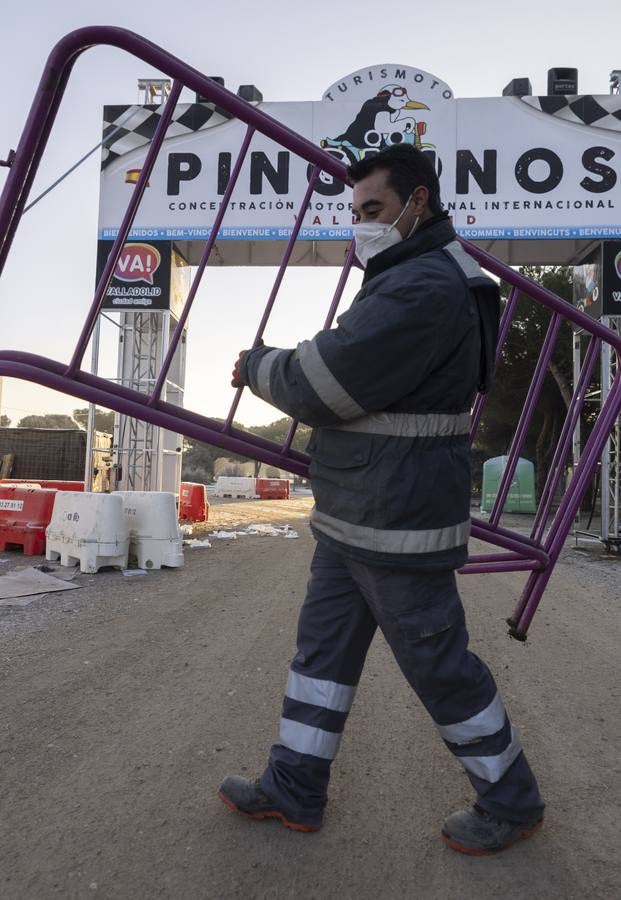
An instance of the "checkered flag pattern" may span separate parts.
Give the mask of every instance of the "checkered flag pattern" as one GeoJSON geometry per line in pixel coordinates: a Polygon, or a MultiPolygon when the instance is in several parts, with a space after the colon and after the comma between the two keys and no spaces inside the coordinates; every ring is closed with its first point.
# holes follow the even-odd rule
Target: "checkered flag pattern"
{"type": "Polygon", "coordinates": [[[525,103],[542,112],[575,124],[591,126],[613,131],[621,131],[621,96],[613,94],[611,95],[542,96],[525,96],[520,99],[525,103]]]}
{"type": "MultiPolygon", "coordinates": [[[[103,142],[102,149],[102,170],[120,157],[149,143],[154,134],[164,107],[159,105],[133,106],[104,106],[103,142]]],[[[232,118],[232,114],[210,103],[195,103],[191,104],[178,104],[166,134],[167,138],[185,135],[218,125],[232,118]]]]}

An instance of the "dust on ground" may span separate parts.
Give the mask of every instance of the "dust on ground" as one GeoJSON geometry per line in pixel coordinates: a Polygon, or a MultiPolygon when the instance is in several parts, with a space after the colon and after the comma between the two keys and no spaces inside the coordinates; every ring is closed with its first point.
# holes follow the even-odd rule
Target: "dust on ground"
{"type": "Polygon", "coordinates": [[[292,524],[300,520],[307,520],[313,504],[312,494],[299,497],[295,496],[288,500],[255,501],[251,500],[243,501],[210,499],[208,521],[204,523],[196,523],[192,526],[193,534],[198,535],[216,530],[232,528],[237,525],[244,527],[252,523],[279,524],[292,524]]]}
{"type": "MultiPolygon", "coordinates": [[[[297,612],[303,598],[313,544],[307,520],[310,498],[212,505],[205,531],[259,522],[291,525],[300,539],[242,535],[235,541],[213,540],[211,549],[187,550],[185,567],[126,579],[116,570],[75,576],[82,589],[38,598],[25,608],[0,608],[0,897],[4,900],[152,900],[213,900],[267,898],[371,900],[415,897],[421,900],[613,900],[621,895],[618,829],[621,787],[618,651],[621,623],[620,561],[567,545],[525,644],[508,639],[504,623],[525,579],[516,573],[460,577],[474,650],[490,664],[548,803],[545,827],[535,838],[493,858],[469,858],[451,852],[438,838],[444,815],[471,802],[470,785],[405,682],[380,635],[372,646],[333,774],[324,829],[311,836],[289,832],[274,822],[254,823],[230,813],[215,796],[226,773],[259,774],[277,732],[282,692],[294,647],[297,612]]],[[[42,561],[2,553],[0,572],[42,561]]]]}

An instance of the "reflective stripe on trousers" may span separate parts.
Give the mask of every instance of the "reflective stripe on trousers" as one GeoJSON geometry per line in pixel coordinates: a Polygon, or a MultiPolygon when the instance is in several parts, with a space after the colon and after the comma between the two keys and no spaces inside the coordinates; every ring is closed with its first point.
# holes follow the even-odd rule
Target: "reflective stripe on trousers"
{"type": "MultiPolygon", "coordinates": [[[[467,649],[468,636],[453,573],[390,569],[364,565],[319,544],[315,551],[307,595],[300,614],[297,653],[293,660],[283,707],[280,738],[272,748],[261,786],[286,813],[311,824],[320,821],[326,801],[331,761],[336,754],[370,643],[379,623],[401,669],[430,714],[448,748],[463,765],[477,793],[477,802],[496,817],[528,822],[544,808],[536,782],[508,718],[492,676],[485,664],[467,649]]],[[[381,767],[386,745],[380,740],[373,761],[381,767]]]]}
{"type": "Polygon", "coordinates": [[[292,669],[289,674],[280,727],[280,743],[300,753],[332,760],[336,756],[346,718],[352,704],[356,687],[304,675],[292,669]]]}

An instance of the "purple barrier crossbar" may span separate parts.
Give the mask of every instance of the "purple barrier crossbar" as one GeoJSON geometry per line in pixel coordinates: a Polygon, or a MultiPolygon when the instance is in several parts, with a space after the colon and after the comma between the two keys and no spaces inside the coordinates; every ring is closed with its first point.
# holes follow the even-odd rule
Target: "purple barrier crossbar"
{"type": "MultiPolygon", "coordinates": [[[[355,257],[355,244],[352,242],[347,252],[345,262],[331,303],[324,324],[324,329],[330,328],[331,326],[348,279],[355,257]]],[[[293,419],[282,449],[283,454],[286,454],[290,449],[298,424],[297,420],[293,419]]]]}
{"type": "Polygon", "coordinates": [[[175,80],[170,95],[167,100],[130,201],[96,289],[95,296],[72,358],[66,373],[68,377],[72,377],[80,367],[89,340],[92,334],[103,300],[107,288],[132,225],[141,200],[152,172],[162,142],[173,115],[175,107],[183,86],[181,82],[175,80]]]}
{"type": "MultiPolygon", "coordinates": [[[[294,421],[282,445],[235,427],[233,421],[242,391],[236,392],[226,421],[213,419],[160,400],[163,386],[226,212],[238,177],[255,133],[261,134],[303,159],[312,169],[293,230],[257,330],[255,344],[260,341],[274,305],[318,177],[323,172],[345,183],[347,169],[324,150],[151,42],[122,28],[86,27],[68,34],[54,47],[47,62],[18,147],[6,162],[11,167],[0,200],[0,270],[1,274],[74,64],[80,53],[96,45],[107,45],[128,52],[174,81],[138,179],[69,364],[33,354],[8,350],[0,351],[0,374],[30,381],[169,430],[307,477],[309,457],[291,448],[297,425],[294,421]],[[151,394],[144,394],[85,371],[80,367],[109,282],[135,216],[180,93],[184,85],[247,125],[247,130],[182,313],[151,394]]],[[[462,241],[464,248],[485,269],[512,286],[500,329],[496,358],[499,362],[520,296],[526,296],[552,311],[551,321],[509,452],[507,465],[489,521],[472,519],[472,536],[499,550],[470,556],[462,573],[531,572],[521,597],[509,621],[511,635],[524,639],[610,432],[621,413],[621,374],[616,378],[592,430],[572,480],[548,528],[549,512],[601,346],[607,343],[620,358],[621,339],[609,329],[472,244],[462,241]],[[593,336],[567,414],[530,537],[499,525],[518,460],[537,404],[562,321],[567,321],[593,336]]],[[[354,246],[350,246],[324,325],[330,328],[354,260],[354,246]]],[[[485,397],[479,395],[473,407],[471,439],[476,439],[476,432],[484,412],[485,397]]]]}
{"type": "MultiPolygon", "coordinates": [[[[295,220],[295,224],[286,247],[280,267],[270,294],[268,298],[267,304],[258,327],[253,346],[257,347],[262,339],[269,317],[271,313],[294,248],[300,230],[303,222],[304,215],[310,203],[316,182],[320,173],[320,168],[315,166],[309,179],[309,183],[295,220]]],[[[238,388],[227,418],[226,425],[227,429],[231,426],[243,392],[243,388],[238,388]]]]}
{"type": "Polygon", "coordinates": [[[206,243],[184,307],[173,335],[150,399],[148,405],[156,405],[160,398],[163,386],[185,326],[199,286],[201,282],[208,260],[214,246],[232,194],[238,180],[240,172],[253,136],[254,130],[249,126],[218,210],[210,236],[206,243]]]}

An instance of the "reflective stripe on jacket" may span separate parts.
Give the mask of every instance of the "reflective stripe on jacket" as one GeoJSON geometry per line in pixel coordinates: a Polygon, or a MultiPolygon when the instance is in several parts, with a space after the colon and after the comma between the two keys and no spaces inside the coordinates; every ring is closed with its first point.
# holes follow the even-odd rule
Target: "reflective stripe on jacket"
{"type": "Polygon", "coordinates": [[[253,392],[286,413],[314,427],[307,449],[311,457],[310,472],[315,504],[310,523],[316,538],[370,564],[419,568],[457,568],[465,562],[470,525],[470,478],[468,436],[471,405],[477,388],[489,385],[498,324],[499,288],[463,250],[447,217],[427,221],[412,238],[384,251],[369,262],[362,287],[349,310],[339,317],[337,328],[322,331],[293,349],[259,347],[245,355],[241,374],[253,392]]]}

